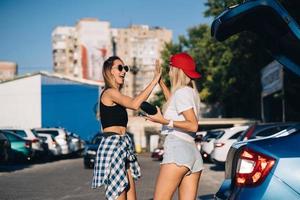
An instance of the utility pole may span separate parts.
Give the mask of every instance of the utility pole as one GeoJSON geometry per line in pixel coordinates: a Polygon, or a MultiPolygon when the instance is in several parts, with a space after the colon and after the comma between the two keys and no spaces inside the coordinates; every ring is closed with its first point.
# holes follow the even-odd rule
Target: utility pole
{"type": "Polygon", "coordinates": [[[138,67],[137,66],[136,57],[133,57],[133,66],[131,68],[131,70],[130,70],[133,75],[133,96],[137,95],[136,94],[136,86],[137,88],[136,80],[136,76],[139,71],[138,67]]]}
{"type": "MultiPolygon", "coordinates": [[[[137,92],[136,87],[137,87],[136,80],[136,76],[139,71],[139,68],[137,66],[136,57],[133,57],[133,66],[131,68],[131,70],[130,70],[133,75],[133,79],[132,92],[134,94],[132,94],[134,98],[136,95],[136,90],[137,92]]],[[[136,115],[136,113],[134,110],[133,115],[136,115]]]]}

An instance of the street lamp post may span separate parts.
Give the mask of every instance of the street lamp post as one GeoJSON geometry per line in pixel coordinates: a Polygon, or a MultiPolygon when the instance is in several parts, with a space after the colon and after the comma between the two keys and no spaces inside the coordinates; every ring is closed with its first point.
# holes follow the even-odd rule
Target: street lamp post
{"type": "Polygon", "coordinates": [[[136,80],[136,76],[139,71],[139,70],[136,63],[136,57],[133,57],[133,66],[131,68],[131,72],[133,75],[133,96],[137,95],[136,94],[136,86],[137,88],[136,80]]]}

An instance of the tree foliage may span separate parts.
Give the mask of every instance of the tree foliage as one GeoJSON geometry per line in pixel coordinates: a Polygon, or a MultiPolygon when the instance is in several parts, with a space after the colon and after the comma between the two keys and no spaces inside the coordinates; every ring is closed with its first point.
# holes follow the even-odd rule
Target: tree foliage
{"type": "MultiPolygon", "coordinates": [[[[233,36],[223,42],[215,41],[211,36],[209,25],[201,24],[189,29],[187,36],[180,36],[177,43],[171,43],[166,45],[162,53],[164,73],[163,78],[168,82],[167,68],[170,55],[178,52],[185,51],[191,54],[201,69],[202,77],[198,82],[200,90],[200,98],[207,104],[212,106],[217,105],[221,108],[223,117],[235,117],[260,118],[260,94],[261,90],[260,81],[260,70],[272,60],[271,56],[265,51],[259,38],[254,34],[246,32],[233,36]]],[[[214,17],[224,11],[227,7],[242,2],[238,0],[207,0],[206,4],[207,8],[205,12],[205,16],[214,17]]],[[[290,9],[297,21],[300,17],[300,6],[295,7],[298,1],[294,0],[284,4],[285,7],[290,9]]],[[[162,94],[159,94],[156,104],[158,105],[162,103],[162,94]]]]}

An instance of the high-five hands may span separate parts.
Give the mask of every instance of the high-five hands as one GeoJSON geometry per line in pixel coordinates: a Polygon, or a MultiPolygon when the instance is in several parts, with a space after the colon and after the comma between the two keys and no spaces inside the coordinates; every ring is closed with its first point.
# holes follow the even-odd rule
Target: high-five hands
{"type": "Polygon", "coordinates": [[[155,70],[154,79],[156,83],[160,80],[162,74],[162,70],[159,60],[157,59],[155,63],[155,70]]]}

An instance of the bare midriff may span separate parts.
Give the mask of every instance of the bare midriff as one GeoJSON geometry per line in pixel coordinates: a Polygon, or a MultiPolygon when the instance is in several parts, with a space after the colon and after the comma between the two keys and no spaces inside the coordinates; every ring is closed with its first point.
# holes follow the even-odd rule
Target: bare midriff
{"type": "Polygon", "coordinates": [[[103,129],[104,135],[105,133],[106,132],[113,132],[118,134],[123,135],[126,133],[126,127],[120,126],[109,126],[111,127],[107,127],[103,129]]]}

